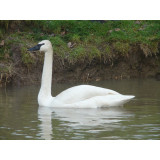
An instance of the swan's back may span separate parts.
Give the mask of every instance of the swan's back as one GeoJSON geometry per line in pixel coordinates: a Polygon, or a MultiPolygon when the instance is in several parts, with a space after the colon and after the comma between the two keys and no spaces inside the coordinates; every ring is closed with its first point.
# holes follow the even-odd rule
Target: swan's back
{"type": "Polygon", "coordinates": [[[114,95],[119,95],[119,93],[112,90],[99,87],[88,85],[78,85],[80,86],[76,86],[68,89],[62,92],[55,97],[55,100],[61,101],[62,103],[69,104],[81,101],[97,96],[114,95]]]}

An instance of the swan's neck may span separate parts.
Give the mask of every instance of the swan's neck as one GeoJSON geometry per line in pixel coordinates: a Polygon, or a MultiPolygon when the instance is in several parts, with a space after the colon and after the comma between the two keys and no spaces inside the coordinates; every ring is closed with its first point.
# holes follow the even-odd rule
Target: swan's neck
{"type": "Polygon", "coordinates": [[[52,77],[52,67],[53,57],[53,53],[52,48],[50,51],[46,52],[45,53],[44,62],[42,76],[41,82],[41,86],[38,96],[38,100],[39,104],[42,104],[43,101],[43,104],[45,100],[46,101],[50,98],[52,97],[51,94],[52,77]]]}

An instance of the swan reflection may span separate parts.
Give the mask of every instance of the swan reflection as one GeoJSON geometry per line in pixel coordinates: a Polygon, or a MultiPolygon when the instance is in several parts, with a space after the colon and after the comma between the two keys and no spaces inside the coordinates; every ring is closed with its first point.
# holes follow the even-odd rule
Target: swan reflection
{"type": "Polygon", "coordinates": [[[52,136],[52,123],[51,118],[52,110],[51,112],[50,108],[46,107],[40,107],[39,105],[38,112],[38,117],[41,122],[40,126],[41,132],[41,137],[44,139],[50,140],[52,138],[51,134],[52,136]]]}
{"type": "Polygon", "coordinates": [[[39,106],[38,113],[38,117],[41,122],[40,127],[39,125],[41,132],[41,137],[44,139],[48,139],[48,140],[52,139],[54,132],[54,127],[58,127],[54,125],[54,121],[58,119],[61,123],[58,124],[61,129],[62,127],[62,131],[65,125],[73,130],[76,129],[87,129],[87,131],[91,133],[101,131],[110,131],[116,128],[117,128],[121,127],[119,123],[129,116],[132,116],[132,114],[128,113],[125,109],[121,107],[111,108],[88,109],[61,108],[40,107],[39,106]]]}

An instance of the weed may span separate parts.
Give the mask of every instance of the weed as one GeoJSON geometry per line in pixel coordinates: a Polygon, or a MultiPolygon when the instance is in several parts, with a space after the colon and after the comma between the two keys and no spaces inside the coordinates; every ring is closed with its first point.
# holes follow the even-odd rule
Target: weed
{"type": "Polygon", "coordinates": [[[34,63],[34,61],[32,57],[30,56],[32,55],[27,52],[27,48],[23,46],[21,48],[22,60],[22,61],[28,68],[29,66],[29,65],[34,63]]]}
{"type": "Polygon", "coordinates": [[[128,55],[129,49],[130,49],[130,45],[128,43],[120,42],[116,42],[112,44],[114,45],[113,46],[116,52],[117,52],[124,56],[128,55]]]}
{"type": "Polygon", "coordinates": [[[80,43],[81,42],[80,37],[79,35],[75,34],[74,34],[71,39],[72,42],[80,43]]]}
{"type": "Polygon", "coordinates": [[[79,46],[75,48],[70,52],[68,59],[69,57],[69,61],[73,63],[73,61],[78,61],[76,60],[84,59],[86,55],[86,52],[84,47],[83,46],[79,46]]]}
{"type": "Polygon", "coordinates": [[[97,58],[101,59],[101,53],[97,47],[95,46],[90,45],[87,49],[87,56],[90,62],[95,58],[97,58]]]}

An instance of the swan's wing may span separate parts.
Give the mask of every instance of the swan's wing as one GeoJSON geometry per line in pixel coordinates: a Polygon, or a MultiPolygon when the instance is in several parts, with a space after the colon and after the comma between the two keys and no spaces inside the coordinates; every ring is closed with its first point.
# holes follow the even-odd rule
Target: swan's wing
{"type": "Polygon", "coordinates": [[[76,86],[68,89],[62,92],[55,97],[55,100],[59,101],[66,104],[69,104],[81,101],[97,96],[114,95],[119,95],[119,93],[115,91],[108,89],[103,88],[89,85],[78,85],[80,86],[76,86]]]}
{"type": "Polygon", "coordinates": [[[102,96],[98,96],[94,97],[78,102],[70,104],[66,104],[62,105],[62,107],[75,108],[91,108],[106,107],[121,106],[136,96],[130,96],[132,95],[128,96],[119,94],[116,95],[112,95],[102,96]]]}

